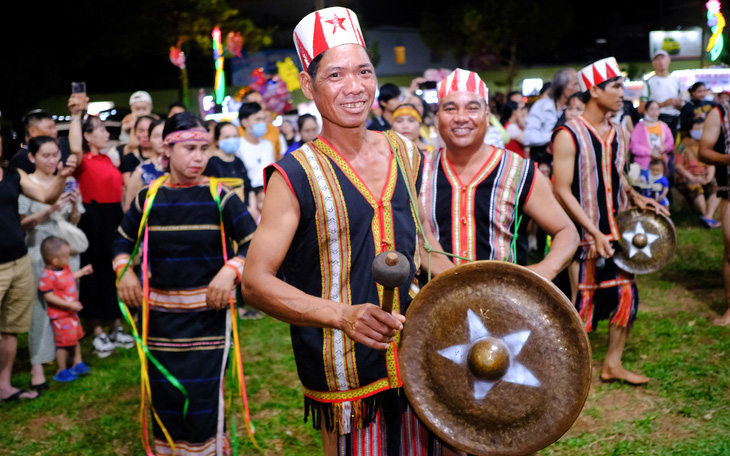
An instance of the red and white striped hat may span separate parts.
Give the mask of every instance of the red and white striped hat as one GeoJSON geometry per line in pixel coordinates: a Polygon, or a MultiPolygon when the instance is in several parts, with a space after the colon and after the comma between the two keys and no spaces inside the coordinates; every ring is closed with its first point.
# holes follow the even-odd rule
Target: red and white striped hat
{"type": "Polygon", "coordinates": [[[333,47],[345,44],[358,44],[365,47],[364,41],[356,14],[349,9],[342,7],[330,7],[313,12],[304,17],[294,29],[293,38],[304,71],[306,71],[311,61],[323,52],[333,47]]]}
{"type": "Polygon", "coordinates": [[[617,77],[621,77],[622,75],[615,57],[608,57],[595,62],[592,64],[587,66],[578,72],[578,77],[582,93],[588,90],[592,87],[606,81],[617,77]]]}
{"type": "Polygon", "coordinates": [[[481,97],[488,101],[488,89],[486,85],[482,80],[477,73],[458,68],[437,84],[438,88],[439,100],[451,93],[458,92],[468,92],[477,94],[481,97]]]}

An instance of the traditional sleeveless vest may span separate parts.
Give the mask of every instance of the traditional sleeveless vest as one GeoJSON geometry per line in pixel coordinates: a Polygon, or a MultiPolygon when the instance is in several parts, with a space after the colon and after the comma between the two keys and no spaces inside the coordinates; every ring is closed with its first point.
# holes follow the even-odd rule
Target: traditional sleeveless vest
{"type": "MultiPolygon", "coordinates": [[[[469,183],[462,183],[447,157],[445,148],[428,155],[424,165],[424,177],[420,197],[426,211],[427,219],[445,251],[473,260],[495,260],[510,261],[525,266],[527,262],[527,220],[521,220],[521,209],[529,198],[534,182],[536,168],[534,162],[519,157],[516,153],[502,149],[495,149],[469,183]]],[[[454,257],[454,263],[458,265],[468,261],[454,257]]]]}
{"type": "MultiPolygon", "coordinates": [[[[629,204],[626,190],[622,185],[620,177],[624,171],[626,161],[623,138],[613,125],[607,138],[604,140],[597,131],[582,115],[581,116],[561,126],[571,134],[575,144],[576,152],[572,192],[594,225],[612,241],[620,240],[620,234],[615,218],[618,211],[626,209],[629,204]]],[[[584,228],[580,227],[581,246],[590,246],[595,242],[584,228]]]]}
{"type": "MultiPolygon", "coordinates": [[[[410,204],[407,185],[415,196],[422,156],[410,141],[393,132],[384,132],[393,153],[385,186],[381,195],[373,195],[347,161],[326,140],[319,138],[286,156],[266,169],[267,180],[276,169],[281,173],[299,202],[301,216],[299,225],[279,273],[285,281],[308,294],[348,305],[367,303],[379,304],[382,297],[382,287],[376,284],[371,273],[372,260],[384,250],[398,250],[411,262],[411,280],[416,273],[418,259],[417,215],[410,204]],[[396,160],[401,160],[405,172],[400,172],[396,160]]],[[[378,393],[402,386],[398,363],[397,346],[398,336],[384,357],[380,352],[356,343],[339,329],[303,327],[291,325],[292,343],[298,372],[304,388],[306,417],[311,412],[317,429],[324,417],[326,428],[344,434],[371,422],[382,405],[378,393]]],[[[399,287],[394,300],[394,310],[404,314],[411,299],[409,286],[399,287]]]]}

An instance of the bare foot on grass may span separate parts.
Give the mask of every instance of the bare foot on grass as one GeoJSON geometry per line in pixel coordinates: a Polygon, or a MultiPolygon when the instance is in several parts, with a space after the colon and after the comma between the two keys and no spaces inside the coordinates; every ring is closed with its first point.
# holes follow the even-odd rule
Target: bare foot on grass
{"type": "Polygon", "coordinates": [[[730,325],[730,310],[728,310],[724,315],[714,320],[714,324],[718,326],[725,326],[730,325]]]}
{"type": "Polygon", "coordinates": [[[633,385],[643,385],[649,382],[651,378],[635,373],[631,372],[620,366],[612,368],[604,365],[600,375],[601,380],[605,382],[620,381],[624,381],[633,385]]]}

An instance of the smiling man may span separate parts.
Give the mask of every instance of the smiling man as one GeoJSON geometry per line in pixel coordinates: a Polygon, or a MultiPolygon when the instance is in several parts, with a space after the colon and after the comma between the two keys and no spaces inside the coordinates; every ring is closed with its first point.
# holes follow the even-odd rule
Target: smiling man
{"type": "Polygon", "coordinates": [[[244,299],[270,315],[290,324],[295,359],[305,398],[305,417],[311,416],[315,428],[321,429],[324,452],[328,455],[398,455],[401,448],[429,448],[429,454],[440,454],[440,445],[416,418],[403,395],[396,345],[410,299],[409,286],[401,286],[395,294],[392,314],[380,308],[381,287],[375,283],[371,271],[374,258],[385,250],[398,250],[410,264],[410,281],[418,268],[417,210],[413,210],[408,191],[415,195],[422,158],[411,142],[392,132],[367,131],[366,122],[378,83],[354,12],[337,6],[310,13],[295,27],[294,40],[304,70],[299,77],[303,93],[314,102],[323,119],[320,136],[265,169],[266,195],[260,223],[249,250],[243,278],[244,299]]]}
{"type": "Polygon", "coordinates": [[[668,215],[668,211],[652,199],[643,197],[633,190],[624,177],[625,154],[624,139],[618,127],[606,118],[623,107],[623,79],[615,58],[611,57],[597,61],[578,72],[585,106],[584,114],[556,130],[553,141],[555,193],[559,201],[580,229],[581,241],[576,259],[570,269],[574,303],[578,309],[588,332],[592,331],[601,320],[610,319],[608,349],[600,376],[603,381],[621,380],[636,385],[648,383],[649,378],[627,370],[621,365],[622,354],[638,308],[638,292],[633,275],[620,269],[611,259],[615,245],[621,237],[615,218],[619,211],[627,209],[632,204],[642,209],[653,206],[657,211],[668,215]]]}
{"type": "Polygon", "coordinates": [[[429,225],[445,252],[458,255],[452,262],[442,255],[432,254],[431,272],[437,274],[454,265],[476,260],[503,260],[527,266],[527,220],[523,215],[533,220],[553,238],[552,247],[542,262],[528,267],[551,281],[569,262],[577,247],[578,241],[577,231],[564,211],[553,196],[548,180],[537,170],[534,162],[505,149],[498,149],[483,142],[489,123],[488,88],[476,73],[458,68],[439,84],[439,109],[437,116],[440,135],[446,147],[429,156],[424,167],[424,182],[421,190],[429,225]]]}

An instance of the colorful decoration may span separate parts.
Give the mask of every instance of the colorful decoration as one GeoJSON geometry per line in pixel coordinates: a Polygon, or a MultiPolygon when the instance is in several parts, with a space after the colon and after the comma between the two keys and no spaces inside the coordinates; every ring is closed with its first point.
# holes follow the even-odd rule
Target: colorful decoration
{"type": "Polygon", "coordinates": [[[184,52],[178,47],[172,46],[171,45],[170,50],[169,57],[172,64],[181,69],[186,69],[186,61],[184,52]]]}
{"type": "Polygon", "coordinates": [[[269,111],[280,115],[291,109],[292,103],[291,95],[287,85],[277,73],[267,82],[261,92],[263,97],[263,101],[269,111]]]}
{"type": "Polygon", "coordinates": [[[238,57],[242,57],[241,52],[243,41],[242,36],[240,32],[234,32],[232,31],[227,34],[226,41],[226,48],[230,54],[238,57]]]}
{"type": "Polygon", "coordinates": [[[217,105],[221,105],[225,96],[225,86],[224,63],[224,54],[221,39],[221,30],[217,25],[213,30],[212,34],[213,42],[213,47],[215,66],[216,71],[214,85],[215,102],[217,105]]]}
{"type": "Polygon", "coordinates": [[[290,57],[286,57],[285,62],[276,62],[278,70],[278,74],[281,78],[286,84],[287,88],[290,92],[299,89],[300,85],[298,76],[299,74],[299,70],[290,57]]]}
{"type": "Polygon", "coordinates": [[[182,85],[183,103],[185,106],[189,106],[188,97],[188,78],[186,66],[186,60],[185,53],[182,51],[181,46],[182,42],[179,40],[177,46],[171,46],[169,56],[171,63],[180,69],[181,72],[180,77],[182,85]]]}
{"type": "Polygon", "coordinates": [[[723,15],[721,12],[721,2],[717,0],[710,0],[706,3],[707,11],[707,25],[711,28],[712,34],[708,42],[706,51],[710,53],[710,57],[712,61],[716,61],[722,51],[724,44],[724,39],[722,33],[726,23],[723,15]]]}
{"type": "Polygon", "coordinates": [[[252,89],[256,91],[261,92],[263,87],[267,82],[267,78],[263,68],[256,68],[252,73],[252,83],[248,86],[252,89]]]}

